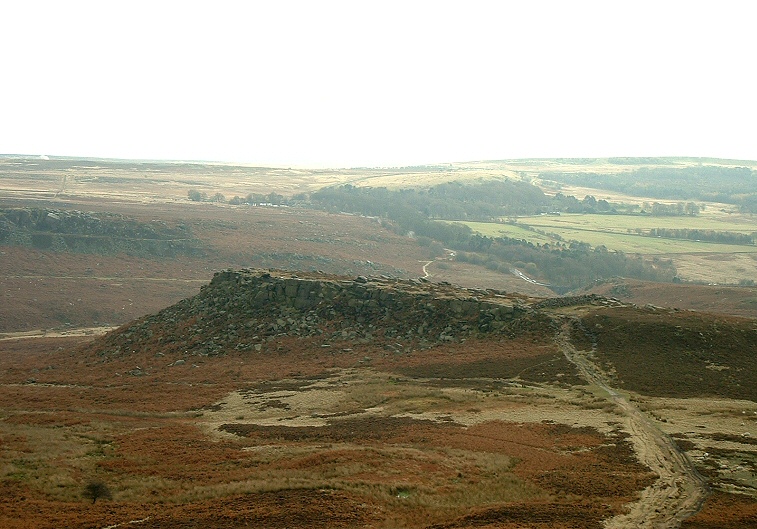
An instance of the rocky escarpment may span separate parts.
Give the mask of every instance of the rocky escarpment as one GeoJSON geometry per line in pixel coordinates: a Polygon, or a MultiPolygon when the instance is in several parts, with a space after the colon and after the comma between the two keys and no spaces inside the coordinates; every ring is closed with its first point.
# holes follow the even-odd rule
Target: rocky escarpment
{"type": "Polygon", "coordinates": [[[115,213],[89,212],[42,208],[0,208],[0,244],[26,246],[42,250],[63,251],[83,253],[112,254],[124,253],[129,255],[169,257],[179,255],[196,255],[202,253],[200,241],[192,237],[189,227],[181,224],[172,227],[162,221],[144,222],[115,213]]]}
{"type": "Polygon", "coordinates": [[[323,346],[374,344],[399,353],[483,335],[511,336],[530,328],[542,328],[547,320],[531,307],[535,300],[492,290],[469,289],[418,280],[399,280],[386,277],[370,278],[363,277],[351,278],[314,273],[292,273],[280,271],[243,270],[220,272],[195,296],[106,336],[97,345],[102,356],[122,355],[140,351],[184,356],[222,354],[232,351],[266,352],[276,348],[284,338],[299,338],[323,346]]]}

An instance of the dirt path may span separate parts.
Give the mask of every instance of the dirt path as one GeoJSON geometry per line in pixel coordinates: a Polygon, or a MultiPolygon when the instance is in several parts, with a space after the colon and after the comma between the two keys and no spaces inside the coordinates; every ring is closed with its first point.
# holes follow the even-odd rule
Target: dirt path
{"type": "Polygon", "coordinates": [[[418,261],[424,263],[422,267],[423,274],[422,278],[427,279],[431,276],[427,269],[428,266],[437,261],[441,261],[443,260],[447,261],[454,258],[457,255],[455,251],[447,248],[444,248],[445,254],[442,256],[435,257],[434,259],[427,261],[418,261]]]}
{"type": "Polygon", "coordinates": [[[78,328],[74,328],[66,330],[50,330],[42,329],[26,331],[0,333],[0,341],[23,339],[46,338],[74,337],[79,336],[100,336],[116,328],[112,326],[99,326],[101,327],[78,328]]]}
{"type": "Polygon", "coordinates": [[[605,523],[606,529],[636,529],[640,528],[659,529],[677,528],[686,519],[699,511],[708,494],[708,489],[705,479],[698,473],[689,459],[677,446],[672,439],[662,432],[647,415],[609,385],[607,378],[601,370],[590,358],[591,353],[575,350],[570,341],[570,325],[565,323],[556,340],[566,358],[578,368],[583,378],[607,392],[609,400],[615,403],[623,415],[625,428],[629,433],[640,461],[658,475],[658,480],[642,492],[640,500],[629,505],[629,513],[608,519],[605,523]]]}
{"type": "Polygon", "coordinates": [[[424,263],[422,268],[423,274],[425,274],[421,277],[425,279],[429,278],[429,274],[427,270],[427,267],[435,261],[431,260],[432,261],[420,261],[424,263]]]}
{"type": "Polygon", "coordinates": [[[144,523],[150,520],[149,516],[142,519],[135,520],[131,520],[126,522],[118,523],[114,525],[110,525],[102,528],[103,529],[114,529],[118,527],[122,527],[127,525],[131,525],[144,523]]]}

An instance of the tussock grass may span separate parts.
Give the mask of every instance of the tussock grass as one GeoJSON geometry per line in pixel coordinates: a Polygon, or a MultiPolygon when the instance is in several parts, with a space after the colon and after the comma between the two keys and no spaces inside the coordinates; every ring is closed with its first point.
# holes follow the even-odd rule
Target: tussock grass
{"type": "Polygon", "coordinates": [[[87,426],[62,427],[21,424],[10,424],[0,420],[0,435],[3,450],[0,459],[0,481],[7,479],[24,484],[45,495],[59,500],[70,501],[79,497],[83,477],[96,473],[98,463],[110,449],[98,436],[92,433],[83,434],[82,430],[90,431],[87,426]]]}

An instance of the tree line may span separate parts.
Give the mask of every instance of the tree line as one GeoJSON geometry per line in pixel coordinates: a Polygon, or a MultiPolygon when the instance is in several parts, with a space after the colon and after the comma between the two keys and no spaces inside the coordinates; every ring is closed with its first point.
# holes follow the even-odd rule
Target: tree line
{"type": "Polygon", "coordinates": [[[584,286],[600,280],[612,277],[626,277],[652,281],[675,281],[676,271],[671,259],[658,259],[646,260],[640,256],[628,255],[619,251],[609,251],[603,246],[592,248],[587,244],[574,242],[567,245],[540,245],[505,237],[492,238],[484,251],[458,252],[458,259],[483,265],[490,269],[502,272],[507,272],[516,268],[541,281],[547,283],[560,293],[584,286]]]}
{"type": "Polygon", "coordinates": [[[259,205],[263,204],[278,205],[288,205],[290,200],[284,196],[275,192],[271,192],[266,194],[260,193],[248,193],[245,197],[235,196],[227,201],[225,195],[219,192],[213,195],[209,195],[205,192],[194,189],[188,190],[188,199],[197,202],[206,202],[227,203],[231,205],[259,205]]]}
{"type": "MultiPolygon", "coordinates": [[[[517,268],[537,279],[555,286],[557,290],[564,291],[586,285],[596,280],[616,276],[659,281],[672,281],[676,274],[671,261],[658,260],[648,261],[636,256],[629,256],[621,252],[610,252],[605,247],[592,248],[587,244],[574,241],[542,245],[507,237],[488,237],[475,233],[467,225],[440,220],[489,220],[502,216],[539,212],[544,208],[550,211],[554,203],[536,187],[522,182],[478,182],[466,185],[455,183],[441,184],[425,190],[389,190],[385,188],[359,188],[349,185],[337,186],[320,190],[311,195],[311,203],[327,210],[356,213],[388,219],[396,232],[422,238],[427,246],[429,240],[437,241],[447,248],[457,250],[459,259],[477,263],[502,272],[517,268]],[[507,197],[507,189],[514,193],[507,197]]],[[[585,200],[588,207],[597,207],[599,201],[585,200]]]]}
{"type": "Polygon", "coordinates": [[[616,173],[572,172],[543,172],[538,176],[545,181],[616,191],[631,195],[673,200],[694,200],[720,202],[738,205],[744,212],[757,212],[757,172],[747,167],[737,167],[710,165],[701,165],[688,167],[640,167],[630,172],[616,173]]]}
{"type": "Polygon", "coordinates": [[[703,241],[737,245],[754,245],[757,238],[757,232],[749,234],[698,229],[682,229],[660,228],[652,228],[645,234],[649,236],[657,237],[703,241]]]}
{"type": "Polygon", "coordinates": [[[386,188],[357,187],[350,184],[328,187],[315,192],[310,197],[311,202],[321,207],[335,211],[358,211],[367,215],[394,218],[405,215],[419,214],[428,219],[446,219],[476,221],[495,221],[507,217],[548,213],[618,213],[617,205],[590,195],[580,200],[574,196],[558,193],[553,196],[546,195],[540,188],[528,182],[507,180],[480,180],[473,183],[450,182],[438,184],[427,188],[416,188],[392,190],[386,188]]]}

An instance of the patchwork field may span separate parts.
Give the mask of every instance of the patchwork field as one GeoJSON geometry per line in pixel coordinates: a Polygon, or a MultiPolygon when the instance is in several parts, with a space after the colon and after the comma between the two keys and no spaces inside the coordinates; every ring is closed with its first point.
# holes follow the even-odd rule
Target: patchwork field
{"type": "Polygon", "coordinates": [[[503,235],[508,237],[521,238],[534,242],[553,244],[561,240],[586,242],[594,246],[605,245],[609,249],[632,253],[651,254],[696,253],[755,253],[757,247],[753,245],[738,245],[701,241],[654,237],[634,232],[638,230],[645,232],[655,228],[682,229],[692,229],[749,234],[754,233],[756,225],[751,215],[734,215],[735,219],[672,217],[650,217],[634,215],[563,214],[519,217],[515,224],[470,222],[463,223],[484,235],[493,236],[503,235]]]}
{"type": "Polygon", "coordinates": [[[605,246],[608,250],[672,259],[679,273],[679,277],[685,281],[724,284],[735,284],[752,281],[757,277],[757,246],[750,244],[739,245],[699,240],[681,239],[648,235],[649,230],[657,228],[676,229],[707,230],[717,233],[741,233],[747,235],[753,234],[757,225],[752,215],[734,213],[728,216],[704,214],[700,217],[649,217],[634,215],[568,214],[521,217],[514,223],[462,222],[477,232],[490,237],[501,236],[525,240],[535,244],[552,245],[574,241],[588,244],[592,247],[605,246]]]}

